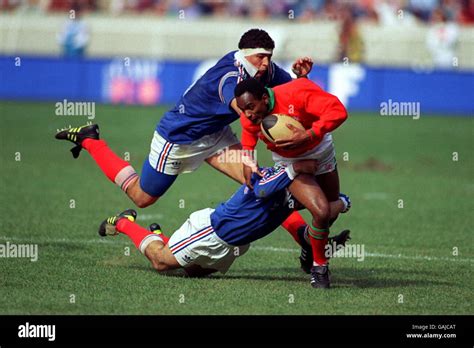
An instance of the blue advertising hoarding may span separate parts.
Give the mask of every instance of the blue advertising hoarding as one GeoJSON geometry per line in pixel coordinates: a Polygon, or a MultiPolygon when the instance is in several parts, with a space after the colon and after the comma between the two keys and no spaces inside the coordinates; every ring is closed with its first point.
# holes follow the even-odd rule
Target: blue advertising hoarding
{"type": "MultiPolygon", "coordinates": [[[[212,65],[215,60],[203,61],[176,61],[133,58],[91,59],[84,60],[46,57],[24,57],[2,56],[0,60],[0,99],[12,100],[60,101],[65,100],[92,101],[101,103],[155,105],[160,103],[173,104],[190,85],[212,65]]],[[[350,111],[372,111],[379,112],[381,104],[390,101],[419,103],[422,113],[474,115],[473,93],[474,89],[474,72],[386,68],[378,68],[355,65],[334,64],[329,66],[315,66],[310,77],[325,89],[338,96],[350,111]]]]}

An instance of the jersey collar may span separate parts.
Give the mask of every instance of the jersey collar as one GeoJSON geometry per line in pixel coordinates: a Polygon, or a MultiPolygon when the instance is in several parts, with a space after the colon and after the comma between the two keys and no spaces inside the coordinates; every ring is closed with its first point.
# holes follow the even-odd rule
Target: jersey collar
{"type": "Polygon", "coordinates": [[[267,91],[269,98],[269,111],[270,113],[273,109],[275,105],[275,101],[274,92],[271,88],[267,87],[265,87],[267,91]]]}

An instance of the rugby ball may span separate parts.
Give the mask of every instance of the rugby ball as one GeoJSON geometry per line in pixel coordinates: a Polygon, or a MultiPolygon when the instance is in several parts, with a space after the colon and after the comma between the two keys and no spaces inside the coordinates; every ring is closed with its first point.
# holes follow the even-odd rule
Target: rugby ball
{"type": "Polygon", "coordinates": [[[300,122],[293,118],[289,116],[282,114],[272,114],[264,118],[261,123],[261,130],[263,134],[270,142],[274,143],[279,140],[289,139],[293,135],[293,131],[288,128],[286,124],[290,124],[297,128],[303,130],[305,129],[300,122]]]}

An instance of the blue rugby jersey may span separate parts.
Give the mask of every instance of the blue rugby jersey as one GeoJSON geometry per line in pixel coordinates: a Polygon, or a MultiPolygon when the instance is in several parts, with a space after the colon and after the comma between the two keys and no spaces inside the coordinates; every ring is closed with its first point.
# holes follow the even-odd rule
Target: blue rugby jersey
{"type": "MultiPolygon", "coordinates": [[[[234,89],[238,82],[249,77],[242,65],[235,58],[236,51],[232,51],[222,58],[191,86],[187,90],[173,108],[165,113],[156,127],[157,132],[170,143],[188,144],[207,135],[215,133],[239,118],[235,111],[230,107],[230,103],[234,97],[234,89]]],[[[269,87],[279,85],[291,81],[291,76],[272,61],[268,70],[261,80],[269,87]]]]}
{"type": "Polygon", "coordinates": [[[227,201],[219,205],[211,215],[211,224],[215,232],[222,240],[231,245],[238,246],[248,244],[267,235],[276,229],[294,210],[294,205],[292,205],[292,199],[289,193],[286,189],[292,182],[284,167],[278,168],[269,168],[265,169],[263,178],[254,173],[252,177],[253,190],[248,189],[247,185],[242,185],[238,191],[227,201]]]}

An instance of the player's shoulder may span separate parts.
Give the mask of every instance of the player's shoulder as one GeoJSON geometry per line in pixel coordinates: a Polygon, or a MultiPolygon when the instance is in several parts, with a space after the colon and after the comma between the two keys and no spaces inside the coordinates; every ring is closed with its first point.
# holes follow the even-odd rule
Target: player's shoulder
{"type": "Polygon", "coordinates": [[[235,64],[235,59],[234,57],[235,51],[232,51],[224,56],[212,67],[205,74],[207,78],[213,80],[217,80],[221,83],[231,77],[236,77],[240,76],[241,72],[237,64],[235,64]]]}
{"type": "Polygon", "coordinates": [[[286,93],[290,93],[294,98],[300,99],[304,99],[309,92],[310,94],[315,93],[319,94],[322,92],[324,92],[321,87],[314,82],[308,78],[297,78],[281,86],[286,89],[286,93]]]}
{"type": "Polygon", "coordinates": [[[231,51],[225,55],[220,59],[217,62],[214,66],[214,68],[221,68],[236,71],[238,70],[238,65],[236,64],[236,60],[235,55],[236,51],[231,51]]]}
{"type": "Polygon", "coordinates": [[[281,73],[287,74],[289,75],[279,64],[272,60],[270,66],[270,70],[274,73],[272,74],[278,73],[276,74],[281,73]]]}
{"type": "Polygon", "coordinates": [[[268,68],[268,74],[266,84],[270,87],[274,87],[288,82],[292,80],[291,75],[279,66],[275,62],[271,61],[271,63],[269,67],[268,68]]]}
{"type": "Polygon", "coordinates": [[[283,84],[273,87],[274,92],[278,95],[281,94],[291,95],[294,97],[303,97],[302,93],[321,90],[320,87],[310,80],[306,78],[297,78],[283,84]]]}

